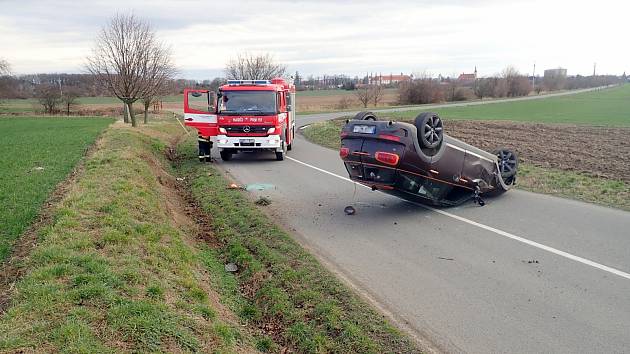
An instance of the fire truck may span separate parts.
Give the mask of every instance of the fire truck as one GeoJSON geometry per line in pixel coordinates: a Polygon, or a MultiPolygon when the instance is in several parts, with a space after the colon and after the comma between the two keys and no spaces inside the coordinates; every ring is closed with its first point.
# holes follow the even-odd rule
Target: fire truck
{"type": "Polygon", "coordinates": [[[270,151],[275,152],[276,160],[283,160],[287,150],[291,150],[295,134],[295,86],[280,78],[269,80],[230,80],[215,92],[209,90],[189,89],[184,90],[184,119],[187,126],[193,127],[198,130],[199,153],[199,161],[210,161],[210,150],[214,144],[218,148],[222,160],[229,161],[235,153],[243,152],[270,151]]]}

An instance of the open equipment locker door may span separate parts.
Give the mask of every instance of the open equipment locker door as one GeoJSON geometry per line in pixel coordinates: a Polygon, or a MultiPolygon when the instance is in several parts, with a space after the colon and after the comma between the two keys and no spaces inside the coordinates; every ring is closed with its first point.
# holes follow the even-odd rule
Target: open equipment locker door
{"type": "Polygon", "coordinates": [[[214,92],[208,90],[188,89],[184,89],[184,117],[185,125],[195,128],[198,132],[199,154],[199,160],[210,162],[210,152],[213,142],[218,134],[218,122],[216,108],[216,96],[214,92]]]}

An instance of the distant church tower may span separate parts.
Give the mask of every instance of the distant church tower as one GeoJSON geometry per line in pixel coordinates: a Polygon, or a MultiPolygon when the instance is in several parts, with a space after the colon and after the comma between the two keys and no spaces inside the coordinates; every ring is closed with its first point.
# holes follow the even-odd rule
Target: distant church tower
{"type": "Polygon", "coordinates": [[[477,77],[477,69],[475,65],[474,74],[475,80],[477,77]]]}

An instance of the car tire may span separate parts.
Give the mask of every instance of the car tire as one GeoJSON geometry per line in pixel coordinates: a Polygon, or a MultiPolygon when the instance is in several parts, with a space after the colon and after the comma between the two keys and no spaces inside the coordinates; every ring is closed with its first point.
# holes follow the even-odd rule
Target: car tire
{"type": "Polygon", "coordinates": [[[416,127],[418,140],[422,147],[430,149],[437,148],[443,142],[443,124],[441,118],[436,113],[430,112],[424,112],[415,117],[414,126],[416,127]]]}
{"type": "Polygon", "coordinates": [[[517,155],[512,150],[505,148],[498,148],[492,152],[498,159],[499,170],[504,181],[515,176],[517,172],[518,166],[519,161],[517,155]]]}
{"type": "Polygon", "coordinates": [[[374,113],[372,112],[367,111],[363,111],[356,114],[353,119],[356,120],[369,120],[376,121],[377,119],[374,113]]]}
{"type": "Polygon", "coordinates": [[[226,161],[230,161],[232,158],[233,153],[231,151],[227,150],[224,150],[220,151],[221,160],[226,161]]]}

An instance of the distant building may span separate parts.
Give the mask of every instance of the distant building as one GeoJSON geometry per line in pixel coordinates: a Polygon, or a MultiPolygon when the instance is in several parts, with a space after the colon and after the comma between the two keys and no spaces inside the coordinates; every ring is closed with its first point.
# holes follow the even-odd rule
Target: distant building
{"type": "Polygon", "coordinates": [[[394,74],[386,75],[382,75],[371,77],[370,78],[370,83],[372,84],[385,85],[391,85],[406,81],[410,81],[411,79],[410,75],[405,75],[401,73],[400,75],[392,75],[394,74]]]}
{"type": "Polygon", "coordinates": [[[465,84],[474,82],[477,78],[477,69],[475,66],[475,69],[473,73],[464,73],[460,74],[457,80],[461,83],[463,83],[465,84]]]}
{"type": "Polygon", "coordinates": [[[566,77],[567,75],[567,69],[561,68],[558,68],[554,69],[548,69],[544,70],[544,77],[547,78],[551,78],[566,77]]]}

